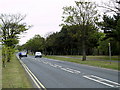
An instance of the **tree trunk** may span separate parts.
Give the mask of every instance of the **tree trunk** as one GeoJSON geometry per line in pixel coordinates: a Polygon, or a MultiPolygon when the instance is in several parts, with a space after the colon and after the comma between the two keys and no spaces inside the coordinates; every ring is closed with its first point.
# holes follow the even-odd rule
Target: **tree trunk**
{"type": "Polygon", "coordinates": [[[82,42],[82,48],[83,52],[82,50],[83,54],[82,61],[85,61],[86,59],[86,44],[85,46],[86,39],[85,34],[86,36],[86,27],[84,27],[86,25],[83,25],[83,32],[82,35],[83,33],[82,42]]]}
{"type": "Polygon", "coordinates": [[[7,62],[10,62],[10,59],[8,59],[7,62]]]}
{"type": "Polygon", "coordinates": [[[83,54],[82,61],[85,61],[86,59],[86,49],[85,44],[85,40],[82,41],[82,46],[83,54]]]}
{"type": "Polygon", "coordinates": [[[10,52],[8,53],[7,62],[10,62],[11,57],[10,52]]]}
{"type": "Polygon", "coordinates": [[[7,55],[7,62],[10,62],[11,56],[11,52],[10,48],[8,48],[7,55]]]}
{"type": "Polygon", "coordinates": [[[3,63],[3,67],[6,67],[5,62],[4,60],[3,63]]]}

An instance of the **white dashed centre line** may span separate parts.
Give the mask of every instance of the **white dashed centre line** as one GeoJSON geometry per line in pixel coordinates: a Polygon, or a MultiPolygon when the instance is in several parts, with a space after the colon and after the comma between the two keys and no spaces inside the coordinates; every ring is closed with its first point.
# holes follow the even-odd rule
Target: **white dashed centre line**
{"type": "Polygon", "coordinates": [[[57,68],[70,73],[76,74],[80,74],[80,72],[83,76],[83,77],[96,82],[106,85],[110,87],[117,87],[115,88],[120,87],[120,84],[106,79],[104,79],[100,77],[93,75],[85,75],[85,73],[82,73],[78,70],[73,69],[69,68],[66,68],[62,66],[55,64],[53,64],[50,62],[45,61],[32,58],[33,59],[45,64],[47,64],[55,68],[57,68]]]}

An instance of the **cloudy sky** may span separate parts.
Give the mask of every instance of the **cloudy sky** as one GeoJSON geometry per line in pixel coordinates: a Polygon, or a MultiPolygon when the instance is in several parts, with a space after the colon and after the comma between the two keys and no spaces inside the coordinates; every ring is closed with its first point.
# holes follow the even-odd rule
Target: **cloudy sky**
{"type": "MultiPolygon", "coordinates": [[[[22,35],[20,40],[20,44],[24,44],[25,42],[31,38],[36,34],[39,34],[44,37],[47,33],[52,32],[60,31],[61,27],[58,26],[62,23],[62,18],[61,18],[63,10],[61,9],[65,6],[67,6],[74,5],[74,1],[76,0],[0,0],[0,15],[1,13],[10,14],[15,14],[19,13],[23,15],[27,15],[24,21],[25,22],[29,25],[33,25],[33,27],[27,31],[27,33],[22,35]]],[[[103,0],[91,0],[94,1],[100,2],[103,0]]]]}

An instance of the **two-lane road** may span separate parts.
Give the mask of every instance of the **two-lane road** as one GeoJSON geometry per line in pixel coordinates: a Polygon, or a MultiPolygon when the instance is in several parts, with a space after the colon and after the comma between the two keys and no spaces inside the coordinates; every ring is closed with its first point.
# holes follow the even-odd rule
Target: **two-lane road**
{"type": "Polygon", "coordinates": [[[49,88],[116,88],[120,87],[120,84],[118,82],[118,71],[113,70],[103,69],[95,67],[85,65],[77,64],[69,62],[56,60],[44,58],[36,58],[33,56],[27,56],[29,57],[24,57],[21,59],[22,61],[31,71],[44,86],[44,87],[49,88]]]}

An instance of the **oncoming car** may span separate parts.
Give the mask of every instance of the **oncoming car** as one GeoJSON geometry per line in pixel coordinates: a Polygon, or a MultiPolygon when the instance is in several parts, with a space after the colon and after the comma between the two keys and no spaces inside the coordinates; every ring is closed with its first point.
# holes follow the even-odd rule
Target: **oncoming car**
{"type": "Polygon", "coordinates": [[[41,59],[42,55],[41,52],[35,52],[35,58],[38,57],[40,57],[41,59]]]}

